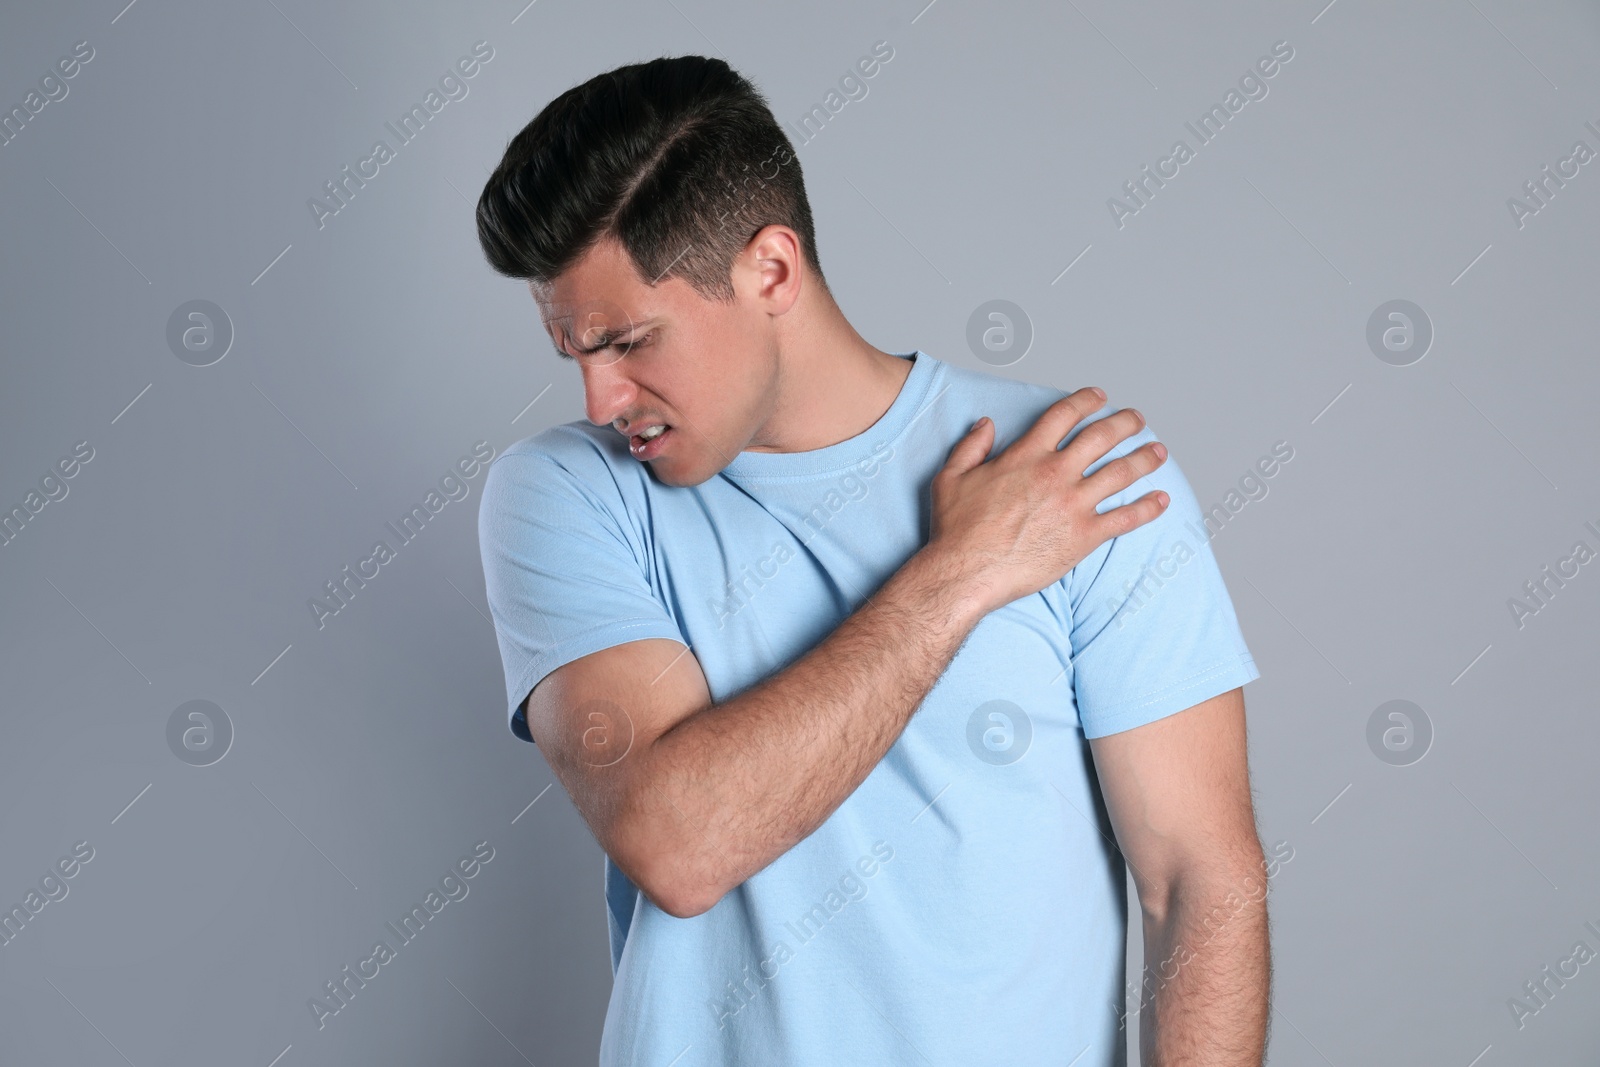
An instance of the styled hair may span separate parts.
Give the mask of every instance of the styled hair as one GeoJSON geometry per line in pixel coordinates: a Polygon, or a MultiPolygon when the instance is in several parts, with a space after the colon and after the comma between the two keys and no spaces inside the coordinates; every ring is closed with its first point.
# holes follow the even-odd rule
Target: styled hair
{"type": "Polygon", "coordinates": [[[491,266],[502,275],[547,285],[600,241],[614,237],[627,252],[640,279],[652,285],[667,275],[682,278],[704,297],[731,303],[735,294],[730,278],[733,261],[765,225],[786,224],[798,234],[807,265],[822,280],[810,208],[795,150],[760,92],[723,60],[694,55],[658,58],[605,72],[556,96],[512,139],[481,195],[475,212],[480,243],[491,266]]]}

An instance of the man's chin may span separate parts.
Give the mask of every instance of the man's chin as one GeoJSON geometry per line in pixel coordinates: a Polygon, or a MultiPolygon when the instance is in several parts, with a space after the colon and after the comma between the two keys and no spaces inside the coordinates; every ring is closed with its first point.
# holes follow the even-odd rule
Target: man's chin
{"type": "Polygon", "coordinates": [[[663,464],[658,460],[644,463],[652,477],[661,484],[673,487],[684,488],[702,484],[715,475],[719,471],[702,472],[692,468],[687,470],[680,469],[676,464],[663,464]]]}

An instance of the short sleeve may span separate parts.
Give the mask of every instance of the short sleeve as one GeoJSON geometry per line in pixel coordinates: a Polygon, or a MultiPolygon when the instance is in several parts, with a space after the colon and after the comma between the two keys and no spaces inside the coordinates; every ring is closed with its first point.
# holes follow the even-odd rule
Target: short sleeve
{"type": "Polygon", "coordinates": [[[589,484],[557,460],[541,453],[508,451],[494,461],[485,478],[479,513],[479,541],[486,591],[504,669],[510,731],[518,738],[533,742],[521,705],[530,691],[551,671],[578,658],[624,642],[658,637],[684,641],[675,620],[648,581],[648,570],[612,508],[621,508],[612,483],[609,507],[599,479],[589,484]]]}
{"type": "MultiPolygon", "coordinates": [[[[1190,707],[1261,677],[1239,627],[1233,606],[1210,546],[1210,536],[1195,496],[1170,449],[1166,462],[1096,508],[1101,514],[1159,489],[1167,493],[1171,503],[1159,517],[1098,547],[1066,576],[1072,615],[1070,638],[1075,697],[1085,737],[1094,738],[1131,729],[1190,707]]],[[[1087,468],[1089,473],[1159,437],[1147,426],[1087,468]]],[[[1112,412],[1108,404],[1098,418],[1112,412]]]]}

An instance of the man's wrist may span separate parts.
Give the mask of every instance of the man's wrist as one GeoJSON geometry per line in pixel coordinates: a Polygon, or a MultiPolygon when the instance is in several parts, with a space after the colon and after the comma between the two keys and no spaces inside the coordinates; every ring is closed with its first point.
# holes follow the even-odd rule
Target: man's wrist
{"type": "Polygon", "coordinates": [[[952,626],[964,638],[993,608],[988,602],[987,589],[976,580],[971,571],[945,551],[930,544],[923,547],[908,560],[902,571],[927,619],[952,626]]]}

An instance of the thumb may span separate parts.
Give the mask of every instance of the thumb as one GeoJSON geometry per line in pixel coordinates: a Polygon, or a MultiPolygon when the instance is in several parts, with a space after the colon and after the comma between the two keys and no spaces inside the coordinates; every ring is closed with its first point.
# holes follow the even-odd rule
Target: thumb
{"type": "Polygon", "coordinates": [[[959,474],[964,473],[986,461],[994,442],[994,425],[988,417],[984,416],[978,420],[950,452],[944,468],[959,474]]]}

